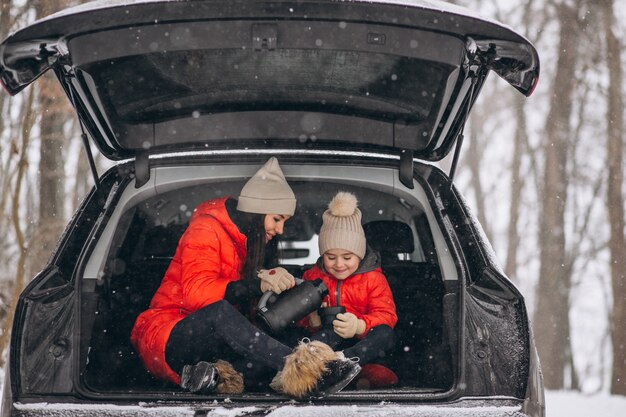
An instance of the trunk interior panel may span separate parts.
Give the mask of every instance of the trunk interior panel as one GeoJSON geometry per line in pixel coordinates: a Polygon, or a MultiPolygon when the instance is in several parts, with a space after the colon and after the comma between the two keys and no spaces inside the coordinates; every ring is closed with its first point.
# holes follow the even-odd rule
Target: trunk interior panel
{"type": "MultiPolygon", "coordinates": [[[[299,216],[294,217],[283,239],[293,247],[302,247],[303,243],[311,242],[312,234],[318,229],[327,198],[339,189],[352,191],[361,197],[367,243],[381,254],[382,267],[393,293],[399,318],[396,328],[396,342],[394,350],[379,362],[393,370],[399,377],[398,388],[411,388],[444,391],[452,386],[454,373],[450,333],[445,325],[452,321],[444,318],[446,292],[449,296],[459,296],[445,287],[432,238],[423,210],[416,201],[408,206],[397,198],[371,189],[330,183],[294,182],[293,187],[299,199],[299,216]],[[324,190],[322,195],[311,193],[312,189],[324,190]]],[[[193,187],[162,194],[137,204],[122,215],[115,233],[102,278],[93,286],[83,286],[83,298],[95,301],[83,304],[82,315],[95,317],[86,350],[84,381],[87,389],[96,392],[141,392],[178,391],[178,387],[157,380],[146,372],[130,342],[130,333],[136,317],[147,308],[173,256],[179,239],[186,227],[189,212],[197,203],[214,196],[200,187],[193,187]],[[177,202],[186,200],[187,204],[183,207],[177,202]]],[[[313,265],[298,263],[298,259],[283,259],[282,263],[296,278],[313,265]]],[[[230,183],[220,186],[213,184],[211,189],[233,195],[240,185],[230,183]]],[[[307,254],[318,250],[316,246],[303,248],[307,254]]]]}

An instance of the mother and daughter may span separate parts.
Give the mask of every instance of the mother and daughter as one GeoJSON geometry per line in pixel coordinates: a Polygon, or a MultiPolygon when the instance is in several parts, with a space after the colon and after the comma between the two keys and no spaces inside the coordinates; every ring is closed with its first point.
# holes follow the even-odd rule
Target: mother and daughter
{"type": "Polygon", "coordinates": [[[305,273],[304,279],[321,278],[331,290],[325,305],[338,305],[341,285],[341,302],[346,308],[346,313],[338,315],[333,323],[333,332],[320,331],[315,313],[301,323],[308,335],[293,348],[262,331],[246,317],[250,303],[268,290],[278,294],[295,286],[294,277],[282,267],[267,268],[272,245],[296,210],[296,198],[285,178],[276,158],[272,157],[246,182],[237,199],[227,197],[203,202],[194,211],[188,227],[180,239],[175,254],[148,309],[138,316],[131,334],[131,341],[147,370],[157,378],[172,382],[193,393],[240,394],[245,388],[252,389],[265,377],[274,390],[297,399],[318,398],[338,392],[350,383],[362,370],[360,365],[371,361],[389,349],[393,328],[397,319],[392,295],[373,252],[367,251],[356,200],[350,193],[337,194],[334,204],[324,214],[324,224],[320,233],[320,259],[315,267],[305,273]]]}

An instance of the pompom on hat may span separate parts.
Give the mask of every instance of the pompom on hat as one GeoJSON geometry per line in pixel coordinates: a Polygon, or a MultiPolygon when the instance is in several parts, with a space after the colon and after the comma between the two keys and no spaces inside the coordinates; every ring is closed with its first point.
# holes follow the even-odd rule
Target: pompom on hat
{"type": "Polygon", "coordinates": [[[294,215],[296,206],[296,199],[292,190],[288,184],[276,158],[272,156],[245,184],[240,193],[238,200],[237,210],[248,213],[294,215]]]}
{"type": "Polygon", "coordinates": [[[320,254],[322,255],[327,251],[333,249],[341,249],[349,251],[355,254],[363,260],[366,250],[366,241],[364,232],[361,222],[362,213],[357,207],[358,201],[354,194],[347,192],[338,192],[328,205],[328,209],[323,214],[323,223],[320,232],[318,241],[320,254]]]}

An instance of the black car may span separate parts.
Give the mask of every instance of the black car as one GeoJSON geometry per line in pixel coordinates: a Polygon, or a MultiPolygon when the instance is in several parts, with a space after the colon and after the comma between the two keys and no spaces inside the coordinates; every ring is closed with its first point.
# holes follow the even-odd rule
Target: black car
{"type": "Polygon", "coordinates": [[[540,368],[523,296],[502,272],[480,227],[452,182],[466,119],[489,72],[494,72],[528,97],[538,81],[539,57],[530,42],[506,26],[447,3],[429,0],[347,1],[313,0],[230,0],[158,1],[97,1],[60,12],[13,33],[0,45],[0,80],[9,94],[16,94],[48,70],[53,69],[94,145],[116,165],[100,176],[64,232],[49,263],[21,294],[13,326],[2,415],[206,415],[222,407],[232,408],[240,415],[380,415],[386,410],[396,415],[544,416],[544,397],[540,368]],[[398,385],[382,388],[349,387],[320,401],[295,402],[270,390],[225,397],[196,395],[150,376],[130,344],[129,333],[138,314],[147,308],[196,205],[211,198],[237,194],[245,182],[271,155],[277,157],[298,199],[297,213],[287,224],[280,248],[281,264],[298,277],[317,258],[316,236],[327,201],[340,190],[358,195],[368,242],[378,252],[397,305],[396,348],[383,362],[398,375],[398,385]],[[455,151],[451,173],[445,173],[432,163],[455,151]]]}

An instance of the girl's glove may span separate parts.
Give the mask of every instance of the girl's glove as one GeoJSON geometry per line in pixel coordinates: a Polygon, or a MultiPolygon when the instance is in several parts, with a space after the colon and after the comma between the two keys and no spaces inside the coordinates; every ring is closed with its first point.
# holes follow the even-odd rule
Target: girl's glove
{"type": "Polygon", "coordinates": [[[271,291],[279,295],[281,292],[291,288],[295,285],[295,278],[287,270],[281,267],[277,267],[270,269],[262,269],[258,271],[257,276],[261,280],[260,287],[262,292],[271,291]]]}
{"type": "Polygon", "coordinates": [[[360,335],[364,333],[366,326],[365,321],[356,317],[353,313],[348,312],[341,314],[337,314],[336,318],[333,322],[333,328],[336,334],[340,336],[345,339],[350,339],[356,335],[360,335]]]}

